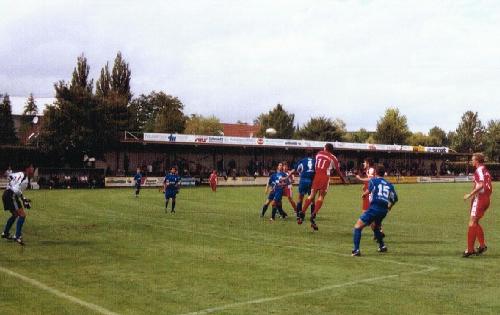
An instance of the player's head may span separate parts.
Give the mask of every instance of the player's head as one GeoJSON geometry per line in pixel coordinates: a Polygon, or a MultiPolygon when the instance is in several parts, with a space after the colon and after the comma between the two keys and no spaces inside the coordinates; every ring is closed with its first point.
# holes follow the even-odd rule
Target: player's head
{"type": "Polygon", "coordinates": [[[363,165],[365,169],[367,169],[374,166],[374,163],[372,158],[368,157],[367,156],[364,160],[363,165]]]}
{"type": "Polygon", "coordinates": [[[277,171],[281,172],[283,169],[283,163],[281,162],[279,162],[277,166],[277,171]]]}
{"type": "Polygon", "coordinates": [[[25,172],[26,176],[30,177],[31,178],[33,176],[34,172],[34,168],[33,164],[29,163],[26,165],[25,172]]]}
{"type": "Polygon", "coordinates": [[[212,171],[213,174],[216,174],[217,172],[214,168],[212,171]]]}
{"type": "Polygon", "coordinates": [[[377,171],[377,176],[382,177],[385,175],[385,169],[383,165],[379,165],[377,168],[376,173],[377,171]]]}
{"type": "Polygon", "coordinates": [[[141,169],[139,168],[137,168],[136,171],[137,174],[140,174],[141,173],[141,169]]]}
{"type": "Polygon", "coordinates": [[[174,166],[172,166],[170,170],[170,171],[172,174],[176,174],[177,170],[178,169],[174,166]]]}
{"type": "Polygon", "coordinates": [[[333,154],[334,148],[332,144],[330,143],[326,143],[324,147],[324,150],[328,152],[333,154]]]}
{"type": "Polygon", "coordinates": [[[289,167],[288,162],[284,161],[282,162],[283,166],[283,171],[286,171],[284,172],[288,171],[289,167]]]}
{"type": "Polygon", "coordinates": [[[314,151],[311,149],[307,149],[306,152],[306,157],[311,158],[315,157],[314,156],[314,151]]]}
{"type": "Polygon", "coordinates": [[[474,153],[472,157],[472,163],[474,167],[476,167],[482,164],[483,164],[485,159],[484,154],[477,152],[479,153],[474,153]]]}

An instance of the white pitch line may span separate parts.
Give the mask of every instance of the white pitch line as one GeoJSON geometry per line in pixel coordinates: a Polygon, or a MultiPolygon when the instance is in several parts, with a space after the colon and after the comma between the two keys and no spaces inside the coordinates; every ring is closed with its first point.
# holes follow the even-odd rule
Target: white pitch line
{"type": "Polygon", "coordinates": [[[365,279],[354,281],[347,282],[339,284],[331,285],[326,286],[314,289],[311,289],[299,292],[296,292],[274,297],[256,299],[247,301],[229,304],[217,307],[209,308],[193,312],[182,314],[183,315],[200,315],[213,313],[215,312],[237,307],[255,304],[260,304],[274,301],[288,298],[296,296],[301,296],[309,294],[312,294],[329,290],[366,283],[378,281],[406,276],[419,273],[423,273],[432,271],[438,268],[431,267],[424,270],[417,271],[401,274],[396,274],[365,279]]]}
{"type": "Polygon", "coordinates": [[[58,297],[65,299],[69,301],[87,308],[93,311],[106,315],[120,315],[117,313],[113,312],[95,304],[87,302],[73,296],[67,294],[56,289],[50,287],[34,279],[25,276],[0,266],[0,271],[6,274],[30,284],[35,287],[52,294],[58,297]]]}

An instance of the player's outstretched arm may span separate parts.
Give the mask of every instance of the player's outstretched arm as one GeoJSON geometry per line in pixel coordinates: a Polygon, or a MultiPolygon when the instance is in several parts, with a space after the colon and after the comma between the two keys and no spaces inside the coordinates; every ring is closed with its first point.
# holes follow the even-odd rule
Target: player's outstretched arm
{"type": "Polygon", "coordinates": [[[356,178],[361,181],[364,182],[369,182],[370,179],[367,177],[362,177],[358,175],[356,175],[356,178]]]}

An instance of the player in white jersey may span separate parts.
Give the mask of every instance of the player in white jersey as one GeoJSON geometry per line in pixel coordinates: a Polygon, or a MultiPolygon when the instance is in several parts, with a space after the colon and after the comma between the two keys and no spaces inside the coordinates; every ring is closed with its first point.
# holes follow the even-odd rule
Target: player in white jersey
{"type": "Polygon", "coordinates": [[[2,197],[3,205],[5,211],[10,211],[11,215],[7,221],[1,237],[8,240],[15,240],[19,245],[24,245],[22,238],[22,228],[26,218],[26,213],[24,208],[29,209],[31,208],[30,200],[24,197],[23,193],[27,188],[29,183],[29,179],[33,176],[34,170],[33,166],[31,165],[26,168],[25,172],[19,172],[13,173],[8,176],[8,183],[2,197]],[[17,218],[16,233],[13,238],[10,234],[10,230],[17,218]]]}

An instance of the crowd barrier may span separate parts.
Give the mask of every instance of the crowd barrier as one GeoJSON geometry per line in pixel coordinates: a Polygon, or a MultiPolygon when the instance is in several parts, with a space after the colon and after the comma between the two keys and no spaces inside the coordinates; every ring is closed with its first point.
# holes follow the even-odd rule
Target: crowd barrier
{"type": "MultiPolygon", "coordinates": [[[[105,187],[133,187],[135,184],[133,177],[105,177],[105,187]]],[[[159,187],[163,186],[164,177],[143,177],[142,187],[159,187]]],[[[181,180],[181,186],[195,186],[199,180],[193,177],[182,177],[181,180]]]]}
{"type": "MultiPolygon", "coordinates": [[[[387,176],[386,179],[395,184],[428,183],[450,183],[471,182],[474,178],[471,176],[452,176],[446,177],[418,176],[387,176]]],[[[268,177],[227,177],[229,178],[219,177],[218,180],[218,186],[265,186],[268,181],[268,177]]],[[[130,187],[134,186],[134,182],[133,177],[105,177],[105,187],[130,187]]],[[[163,177],[144,177],[142,187],[162,187],[164,178],[163,177]]],[[[181,180],[181,186],[195,186],[201,184],[207,184],[209,180],[192,177],[183,177],[181,180]]],[[[330,184],[335,185],[342,184],[340,177],[330,177],[330,184]]],[[[349,183],[354,184],[358,184],[362,183],[352,176],[348,176],[349,183]]],[[[295,178],[295,185],[299,182],[300,178],[295,178]]]]}

